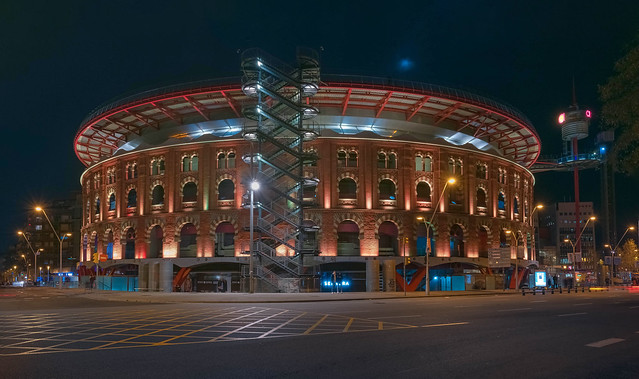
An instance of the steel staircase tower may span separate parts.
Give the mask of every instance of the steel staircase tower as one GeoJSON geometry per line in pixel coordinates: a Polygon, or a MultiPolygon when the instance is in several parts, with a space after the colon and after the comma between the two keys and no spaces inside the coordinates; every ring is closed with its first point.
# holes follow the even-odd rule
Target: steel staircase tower
{"type": "Polygon", "coordinates": [[[317,179],[304,177],[304,165],[317,161],[315,153],[304,152],[304,143],[316,139],[319,133],[310,125],[310,121],[319,111],[309,104],[309,98],[317,94],[320,72],[318,55],[314,50],[297,49],[297,67],[291,67],[258,49],[251,49],[243,52],[241,59],[243,92],[256,101],[245,105],[242,110],[245,118],[256,121],[256,126],[245,127],[244,138],[252,143],[254,150],[242,158],[251,165],[252,180],[260,182],[260,190],[254,193],[257,216],[254,229],[261,236],[253,242],[253,255],[249,258],[257,260],[255,275],[277,292],[299,292],[299,279],[302,275],[302,261],[304,208],[309,205],[303,202],[303,186],[317,185],[317,179]]]}

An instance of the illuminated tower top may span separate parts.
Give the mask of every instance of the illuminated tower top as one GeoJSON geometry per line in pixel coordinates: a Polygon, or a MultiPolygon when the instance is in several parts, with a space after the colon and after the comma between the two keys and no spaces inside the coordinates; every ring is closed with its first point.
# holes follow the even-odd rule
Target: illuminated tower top
{"type": "Polygon", "coordinates": [[[575,139],[579,140],[588,137],[589,124],[592,114],[591,110],[584,110],[579,108],[576,101],[574,82],[573,83],[573,103],[566,112],[560,114],[558,118],[558,122],[561,126],[562,130],[562,140],[567,141],[571,141],[575,139]]]}

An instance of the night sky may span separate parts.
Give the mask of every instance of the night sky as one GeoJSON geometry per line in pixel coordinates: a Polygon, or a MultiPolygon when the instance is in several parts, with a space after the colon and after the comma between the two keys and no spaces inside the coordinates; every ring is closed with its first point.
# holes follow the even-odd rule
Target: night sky
{"type": "MultiPolygon", "coordinates": [[[[442,84],[484,94],[515,106],[531,119],[542,139],[542,155],[560,154],[562,143],[555,116],[571,103],[572,77],[576,80],[578,103],[593,110],[592,141],[600,125],[597,86],[613,73],[614,62],[622,56],[639,32],[639,1],[420,1],[416,2],[364,1],[253,2],[249,1],[47,1],[7,0],[0,2],[0,79],[1,169],[4,176],[0,199],[0,253],[17,241],[16,231],[22,226],[28,209],[49,199],[60,198],[80,189],[79,178],[83,168],[73,150],[73,139],[83,118],[97,106],[131,93],[192,80],[240,75],[238,50],[258,46],[285,60],[293,60],[296,46],[322,47],[322,72],[370,75],[442,84]]],[[[573,199],[572,174],[538,174],[535,197],[546,203],[573,199]]],[[[639,184],[637,178],[618,176],[618,228],[637,221],[638,203],[625,201],[639,184]]],[[[581,200],[599,204],[598,170],[583,174],[581,200]]],[[[585,139],[579,147],[585,149],[589,141],[585,139]]]]}

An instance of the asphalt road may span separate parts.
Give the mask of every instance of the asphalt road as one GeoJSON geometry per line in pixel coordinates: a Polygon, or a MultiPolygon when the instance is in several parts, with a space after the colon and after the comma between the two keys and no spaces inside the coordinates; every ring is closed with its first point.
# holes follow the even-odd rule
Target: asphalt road
{"type": "Polygon", "coordinates": [[[388,377],[420,378],[441,376],[454,377],[502,377],[506,375],[528,378],[639,378],[639,295],[621,291],[537,296],[503,295],[291,303],[235,304],[145,304],[90,300],[78,295],[41,296],[27,291],[19,293],[0,290],[0,378],[135,377],[244,377],[297,378],[388,377]]]}

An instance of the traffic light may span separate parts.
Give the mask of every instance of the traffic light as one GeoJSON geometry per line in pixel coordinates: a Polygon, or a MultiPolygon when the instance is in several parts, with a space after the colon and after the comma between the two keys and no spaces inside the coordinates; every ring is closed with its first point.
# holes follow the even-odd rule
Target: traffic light
{"type": "Polygon", "coordinates": [[[99,264],[99,254],[97,253],[93,253],[92,257],[92,261],[97,264],[98,262],[99,264]]]}

